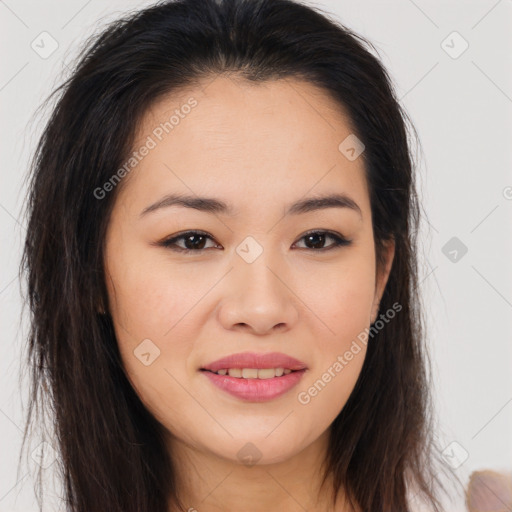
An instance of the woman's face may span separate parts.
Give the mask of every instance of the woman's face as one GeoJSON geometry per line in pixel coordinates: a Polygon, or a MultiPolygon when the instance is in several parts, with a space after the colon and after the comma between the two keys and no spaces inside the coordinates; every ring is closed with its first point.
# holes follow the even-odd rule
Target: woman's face
{"type": "Polygon", "coordinates": [[[122,358],[130,381],[147,408],[176,440],[199,451],[234,461],[268,463],[284,461],[319,439],[342,409],[354,387],[366,355],[365,332],[375,317],[393,256],[393,246],[389,245],[387,269],[377,275],[369,198],[361,152],[344,112],[318,88],[295,80],[283,80],[255,85],[219,76],[201,86],[170,95],[147,112],[141,124],[132,158],[118,175],[122,180],[107,231],[105,260],[110,309],[122,358]],[[246,352],[258,354],[278,353],[302,362],[305,370],[272,372],[270,368],[292,369],[292,365],[279,358],[259,361],[248,359],[219,364],[232,369],[225,377],[203,370],[219,359],[246,352]],[[340,196],[336,202],[299,207],[293,204],[332,195],[340,196]],[[165,199],[169,196],[186,196],[195,203],[188,206],[165,199]],[[259,379],[239,378],[240,368],[258,368],[270,371],[242,373],[259,379]],[[350,241],[336,246],[336,236],[350,241]]]}

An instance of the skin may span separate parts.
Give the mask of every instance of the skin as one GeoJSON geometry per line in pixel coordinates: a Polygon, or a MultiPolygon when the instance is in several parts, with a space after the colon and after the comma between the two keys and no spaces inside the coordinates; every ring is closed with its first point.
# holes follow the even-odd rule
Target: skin
{"type": "MultiPolygon", "coordinates": [[[[331,510],[327,492],[319,493],[321,465],[327,450],[330,425],[346,403],[359,375],[366,352],[366,345],[307,405],[299,402],[297,394],[310,388],[376,317],[393,259],[394,244],[387,244],[386,267],[377,271],[369,198],[362,157],[350,162],[337,148],[352,131],[347,114],[326,94],[309,83],[290,79],[254,84],[226,76],[218,76],[159,100],[145,115],[139,127],[135,148],[139,148],[154,129],[192,96],[199,103],[123,178],[109,223],[105,246],[105,266],[110,308],[126,373],[145,406],[168,430],[168,448],[179,467],[179,488],[185,505],[200,512],[242,510],[249,512],[331,510]],[[243,351],[282,352],[303,361],[308,368],[299,385],[281,397],[262,403],[242,401],[216,388],[199,369],[220,357],[243,351]],[[218,198],[233,206],[237,215],[213,214],[178,206],[163,207],[140,217],[141,212],[170,192],[218,198]],[[297,215],[283,215],[287,205],[302,198],[335,192],[347,194],[358,204],[361,214],[349,208],[330,208],[297,215]],[[189,230],[202,230],[212,236],[203,242],[204,251],[185,254],[157,245],[159,241],[189,230]],[[304,236],[309,230],[332,231],[352,240],[351,245],[322,250],[335,242],[328,235],[318,249],[304,236]],[[250,264],[235,251],[248,235],[255,239],[264,252],[250,264]],[[160,349],[159,356],[146,367],[133,352],[145,338],[160,349]],[[254,465],[245,465],[237,454],[249,442],[257,448],[260,457],[254,465]]],[[[342,492],[335,511],[349,511],[342,492]]],[[[187,248],[185,238],[177,246],[187,248]]]]}

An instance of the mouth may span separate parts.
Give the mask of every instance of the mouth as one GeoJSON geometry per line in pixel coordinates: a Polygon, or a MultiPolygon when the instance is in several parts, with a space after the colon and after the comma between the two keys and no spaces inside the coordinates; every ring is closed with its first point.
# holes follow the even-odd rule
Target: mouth
{"type": "Polygon", "coordinates": [[[252,402],[262,402],[272,400],[285,394],[298,385],[307,370],[307,366],[297,359],[285,354],[275,352],[262,354],[251,352],[246,352],[231,355],[217,360],[199,369],[217,389],[241,400],[252,402]]]}

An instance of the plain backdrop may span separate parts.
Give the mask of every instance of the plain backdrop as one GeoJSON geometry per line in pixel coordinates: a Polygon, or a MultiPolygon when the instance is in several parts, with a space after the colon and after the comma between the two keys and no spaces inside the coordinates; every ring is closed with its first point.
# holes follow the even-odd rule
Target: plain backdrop
{"type": "MultiPolygon", "coordinates": [[[[310,4],[331,13],[345,25],[372,41],[394,82],[397,94],[417,129],[423,148],[417,171],[424,219],[420,251],[421,287],[426,307],[428,339],[434,372],[438,427],[437,434],[445,459],[466,483],[470,472],[485,468],[512,472],[512,156],[511,152],[512,134],[512,0],[449,1],[403,0],[384,1],[324,0],[310,4]]],[[[84,39],[124,12],[151,4],[129,0],[79,0],[57,1],[0,0],[1,39],[0,98],[1,114],[0,229],[0,512],[37,510],[33,488],[36,461],[30,457],[17,466],[24,420],[26,382],[18,383],[22,354],[26,333],[26,321],[20,322],[22,302],[17,274],[26,221],[20,216],[25,190],[23,184],[29,158],[42,128],[42,119],[34,117],[36,109],[68,72],[66,66],[74,60],[84,39]]],[[[462,496],[456,497],[449,510],[464,511],[462,496]]],[[[58,510],[59,482],[55,482],[55,502],[44,510],[58,510]]],[[[31,448],[36,451],[39,441],[34,438],[31,448]]],[[[52,465],[44,473],[51,478],[52,465]]]]}

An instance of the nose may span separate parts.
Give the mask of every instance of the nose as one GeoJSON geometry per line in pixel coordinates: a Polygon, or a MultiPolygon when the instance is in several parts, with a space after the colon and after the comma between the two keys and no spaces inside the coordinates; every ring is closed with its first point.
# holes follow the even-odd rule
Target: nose
{"type": "Polygon", "coordinates": [[[249,263],[238,261],[234,268],[228,275],[223,284],[223,295],[218,311],[218,319],[226,330],[236,330],[257,335],[263,335],[275,332],[284,332],[292,328],[298,318],[298,305],[299,301],[293,290],[293,286],[286,272],[278,268],[262,255],[256,261],[249,263]]]}

